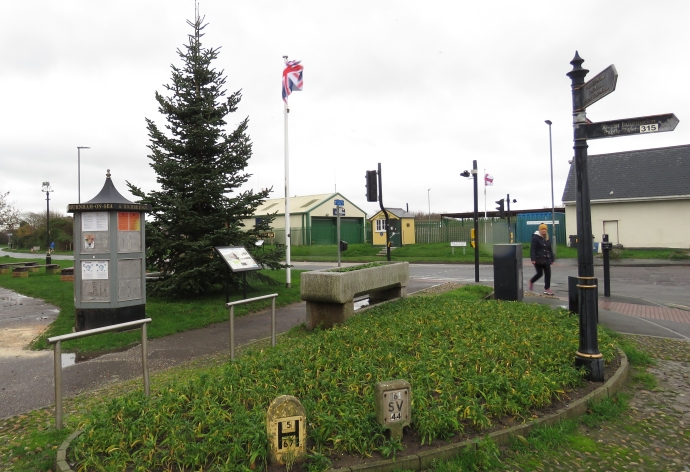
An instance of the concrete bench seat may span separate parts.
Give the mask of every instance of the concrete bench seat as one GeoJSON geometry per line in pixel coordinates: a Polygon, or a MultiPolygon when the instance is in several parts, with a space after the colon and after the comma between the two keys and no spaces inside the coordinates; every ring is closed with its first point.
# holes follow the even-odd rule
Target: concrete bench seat
{"type": "Polygon", "coordinates": [[[63,281],[69,281],[73,282],[74,280],[74,267],[69,267],[71,268],[67,268],[61,269],[60,274],[60,280],[63,281]]]}
{"type": "Polygon", "coordinates": [[[12,277],[14,277],[27,278],[29,274],[29,267],[25,266],[17,266],[12,268],[12,277]]]}
{"type": "Polygon", "coordinates": [[[320,325],[325,328],[341,323],[354,314],[354,298],[363,295],[369,295],[370,304],[407,296],[407,291],[406,287],[409,279],[409,262],[391,262],[372,267],[341,272],[330,269],[305,272],[301,273],[301,298],[306,301],[306,321],[307,329],[313,329],[320,325]]]}
{"type": "Polygon", "coordinates": [[[16,265],[10,266],[10,264],[4,264],[0,265],[0,274],[4,274],[9,273],[10,267],[14,276],[15,273],[20,274],[26,274],[28,275],[17,275],[15,276],[22,277],[28,276],[29,272],[37,272],[42,267],[46,267],[46,273],[52,275],[60,273],[60,266],[57,264],[46,264],[30,263],[26,263],[23,265],[16,265]]]}

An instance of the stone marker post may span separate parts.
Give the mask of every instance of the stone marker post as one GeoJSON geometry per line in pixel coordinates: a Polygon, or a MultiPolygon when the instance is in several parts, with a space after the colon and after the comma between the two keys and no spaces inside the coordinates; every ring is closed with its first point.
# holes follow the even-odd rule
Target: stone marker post
{"type": "Polygon", "coordinates": [[[392,380],[388,381],[378,382],[375,386],[375,408],[376,418],[379,424],[386,429],[390,430],[391,439],[401,440],[403,435],[403,427],[409,425],[411,421],[410,407],[411,399],[411,388],[409,383],[405,380],[392,380]]]}
{"type": "Polygon", "coordinates": [[[294,463],[303,461],[306,457],[306,410],[295,396],[283,395],[273,400],[268,409],[266,419],[267,433],[269,440],[269,463],[287,465],[291,467],[294,463]]]}

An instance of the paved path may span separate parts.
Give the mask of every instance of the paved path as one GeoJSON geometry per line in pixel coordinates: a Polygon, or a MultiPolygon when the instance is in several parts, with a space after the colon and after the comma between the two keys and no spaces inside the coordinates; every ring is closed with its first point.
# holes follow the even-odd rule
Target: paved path
{"type": "Polygon", "coordinates": [[[625,303],[605,300],[599,302],[600,309],[636,317],[672,321],[683,323],[690,323],[690,311],[659,306],[642,305],[630,303],[625,303]]]}

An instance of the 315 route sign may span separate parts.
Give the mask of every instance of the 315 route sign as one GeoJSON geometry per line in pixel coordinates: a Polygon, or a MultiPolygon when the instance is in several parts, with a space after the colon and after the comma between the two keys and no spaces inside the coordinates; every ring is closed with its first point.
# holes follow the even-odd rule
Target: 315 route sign
{"type": "Polygon", "coordinates": [[[679,122],[678,118],[673,113],[667,114],[650,116],[615,120],[610,121],[586,124],[586,139],[596,139],[632,135],[673,131],[679,122]]]}

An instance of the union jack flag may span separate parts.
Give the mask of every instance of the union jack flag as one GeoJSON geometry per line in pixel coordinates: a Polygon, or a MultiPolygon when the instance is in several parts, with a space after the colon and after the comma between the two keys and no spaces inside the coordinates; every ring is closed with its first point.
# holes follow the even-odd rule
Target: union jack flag
{"type": "Polygon", "coordinates": [[[288,61],[283,72],[282,81],[282,98],[287,103],[288,97],[292,91],[301,91],[303,86],[303,67],[300,63],[300,61],[288,61]]]}
{"type": "Polygon", "coordinates": [[[489,174],[485,174],[485,186],[493,186],[493,176],[492,176],[489,174]]]}

